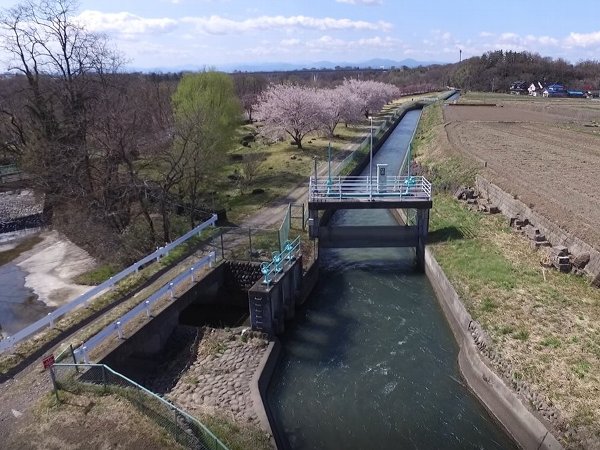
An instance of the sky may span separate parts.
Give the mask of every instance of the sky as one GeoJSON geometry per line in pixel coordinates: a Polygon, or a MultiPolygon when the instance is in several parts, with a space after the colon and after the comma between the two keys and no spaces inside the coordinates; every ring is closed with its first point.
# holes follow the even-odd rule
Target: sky
{"type": "MultiPolygon", "coordinates": [[[[600,5],[594,0],[528,2],[521,0],[412,0],[190,0],[80,0],[77,20],[90,30],[105,33],[128,60],[128,67],[139,69],[165,68],[187,66],[218,68],[222,65],[270,62],[302,63],[323,61],[356,63],[375,58],[399,60],[410,58],[421,61],[456,62],[462,49],[462,59],[499,49],[536,52],[544,56],[561,57],[574,63],[586,59],[600,59],[600,5]]],[[[10,0],[0,0],[0,7],[5,8],[18,3],[10,0]]]]}

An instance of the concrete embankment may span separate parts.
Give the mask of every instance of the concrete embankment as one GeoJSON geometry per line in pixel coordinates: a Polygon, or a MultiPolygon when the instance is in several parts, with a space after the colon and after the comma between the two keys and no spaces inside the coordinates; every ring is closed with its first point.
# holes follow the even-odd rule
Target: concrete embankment
{"type": "Polygon", "coordinates": [[[469,325],[473,320],[458,295],[428,248],[425,254],[425,268],[426,274],[431,283],[460,349],[459,354],[459,366],[462,374],[469,387],[494,418],[498,421],[509,435],[524,449],[540,449],[555,450],[563,447],[536,416],[523,405],[517,396],[484,362],[469,330],[469,325]]]}

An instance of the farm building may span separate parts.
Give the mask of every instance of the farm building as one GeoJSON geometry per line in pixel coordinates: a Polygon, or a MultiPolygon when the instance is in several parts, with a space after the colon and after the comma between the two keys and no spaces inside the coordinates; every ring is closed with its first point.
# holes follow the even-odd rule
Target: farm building
{"type": "Polygon", "coordinates": [[[519,95],[528,95],[528,83],[525,81],[516,81],[511,84],[511,85],[509,90],[510,94],[519,95]]]}
{"type": "Polygon", "coordinates": [[[538,81],[533,83],[529,86],[528,91],[530,96],[541,96],[544,90],[544,87],[542,83],[538,81]]]}

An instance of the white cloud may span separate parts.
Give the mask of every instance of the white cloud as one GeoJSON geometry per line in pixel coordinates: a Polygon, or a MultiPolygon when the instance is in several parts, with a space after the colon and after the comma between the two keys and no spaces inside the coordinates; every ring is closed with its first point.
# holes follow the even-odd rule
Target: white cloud
{"type": "Polygon", "coordinates": [[[280,42],[280,45],[287,47],[292,46],[296,46],[300,45],[302,41],[298,39],[294,38],[290,38],[292,39],[285,39],[280,42]]]}
{"type": "Polygon", "coordinates": [[[367,49],[373,50],[380,49],[387,49],[397,47],[401,41],[388,36],[384,37],[377,36],[369,38],[363,38],[355,40],[347,40],[331,37],[333,36],[325,35],[317,39],[309,40],[302,42],[295,39],[293,44],[297,46],[302,44],[307,48],[311,50],[325,53],[326,52],[345,50],[345,51],[367,49]]]}
{"type": "Polygon", "coordinates": [[[82,23],[88,30],[98,32],[116,32],[128,35],[164,32],[172,31],[178,24],[177,20],[169,18],[145,18],[127,12],[111,13],[105,13],[98,11],[86,10],[76,17],[77,22],[82,23]]]}
{"type": "Polygon", "coordinates": [[[209,17],[186,17],[180,20],[183,22],[194,25],[200,31],[210,34],[228,34],[262,30],[297,28],[301,28],[323,30],[379,30],[388,31],[393,27],[390,23],[382,21],[376,22],[369,22],[360,20],[325,18],[320,18],[304,16],[262,16],[238,21],[224,18],[220,16],[213,15],[209,17]]]}
{"type": "Polygon", "coordinates": [[[393,27],[390,23],[382,21],[372,22],[342,18],[321,18],[305,16],[262,16],[241,20],[232,20],[217,15],[207,16],[184,17],[180,19],[166,17],[160,18],[150,18],[138,16],[128,12],[108,13],[91,10],[85,10],[76,19],[91,31],[115,33],[126,35],[169,32],[183,24],[194,26],[197,31],[209,34],[234,34],[246,32],[272,30],[283,30],[288,31],[294,28],[312,29],[324,31],[335,30],[347,30],[362,31],[367,30],[388,31],[393,27]]]}
{"type": "Polygon", "coordinates": [[[595,32],[587,33],[581,33],[571,32],[567,38],[565,39],[565,43],[568,48],[573,47],[581,47],[585,48],[596,45],[600,44],[600,31],[595,32]]]}
{"type": "Polygon", "coordinates": [[[336,0],[337,3],[342,3],[355,5],[360,4],[372,6],[375,5],[381,5],[383,4],[383,0],[336,0]]]}

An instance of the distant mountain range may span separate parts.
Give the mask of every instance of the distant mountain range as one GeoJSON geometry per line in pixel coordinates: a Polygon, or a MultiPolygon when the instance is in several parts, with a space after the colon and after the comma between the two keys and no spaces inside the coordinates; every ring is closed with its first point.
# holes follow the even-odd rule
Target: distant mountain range
{"type": "Polygon", "coordinates": [[[404,66],[412,68],[420,66],[426,66],[441,63],[432,61],[419,61],[412,59],[406,59],[398,61],[389,59],[377,58],[362,62],[338,62],[324,61],[301,63],[287,63],[275,62],[253,63],[238,63],[211,65],[202,66],[196,65],[183,65],[171,67],[161,67],[140,69],[131,67],[130,70],[145,72],[163,72],[161,73],[188,71],[200,71],[206,68],[214,68],[221,71],[228,72],[262,72],[285,71],[293,71],[307,69],[330,69],[351,67],[352,68],[381,68],[388,69],[392,67],[400,67],[404,66]]]}

